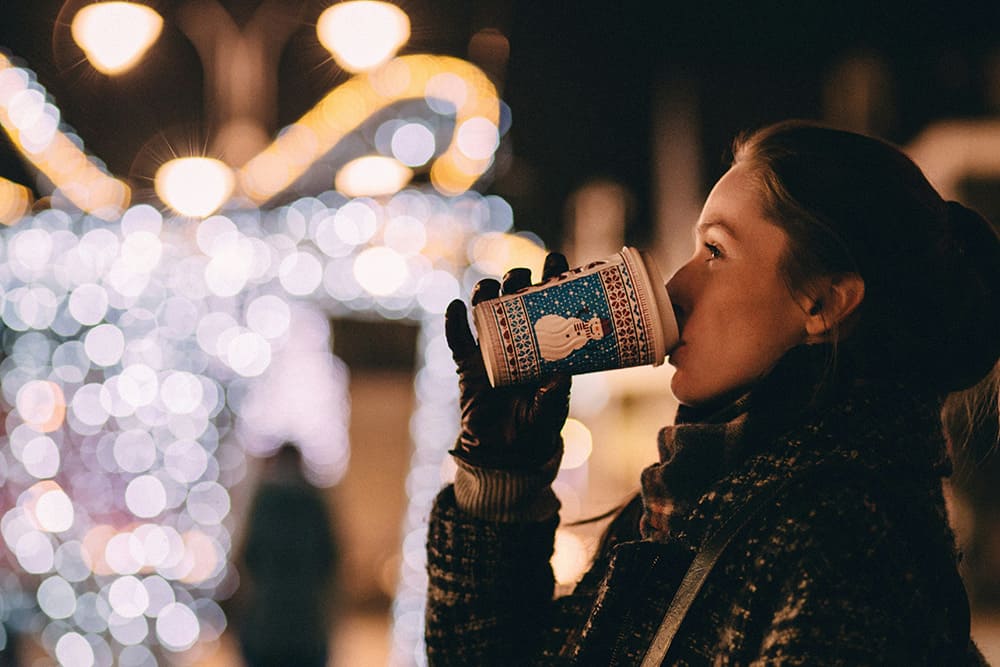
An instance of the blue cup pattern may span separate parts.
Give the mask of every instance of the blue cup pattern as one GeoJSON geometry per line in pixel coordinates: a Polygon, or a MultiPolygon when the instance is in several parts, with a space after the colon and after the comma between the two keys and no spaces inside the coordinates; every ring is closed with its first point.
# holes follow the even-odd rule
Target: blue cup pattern
{"type": "Polygon", "coordinates": [[[590,263],[520,292],[484,302],[476,307],[475,316],[491,382],[496,386],[525,382],[558,372],[573,374],[648,364],[656,365],[663,362],[663,343],[654,340],[654,329],[658,325],[647,276],[636,251],[627,248],[613,258],[590,263]]]}

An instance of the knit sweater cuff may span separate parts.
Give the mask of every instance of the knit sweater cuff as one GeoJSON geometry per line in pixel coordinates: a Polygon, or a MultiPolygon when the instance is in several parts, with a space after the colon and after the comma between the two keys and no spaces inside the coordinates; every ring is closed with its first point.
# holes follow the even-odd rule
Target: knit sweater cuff
{"type": "Polygon", "coordinates": [[[561,450],[539,469],[531,470],[515,470],[490,468],[471,464],[459,456],[454,457],[457,465],[454,483],[454,489],[457,506],[464,512],[476,518],[507,523],[544,521],[555,516],[562,505],[550,486],[557,473],[562,454],[561,450]]]}

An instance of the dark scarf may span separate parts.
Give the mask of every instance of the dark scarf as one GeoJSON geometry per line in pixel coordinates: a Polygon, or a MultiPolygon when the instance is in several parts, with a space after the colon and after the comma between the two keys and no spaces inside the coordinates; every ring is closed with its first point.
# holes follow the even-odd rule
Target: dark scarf
{"type": "Polygon", "coordinates": [[[825,346],[805,346],[791,350],[773,371],[749,392],[721,406],[696,409],[681,407],[674,425],[663,428],[659,435],[659,462],[646,468],[642,475],[643,512],[639,526],[644,539],[660,542],[678,540],[692,550],[698,547],[708,524],[717,525],[736,502],[752,494],[754,489],[801,471],[805,467],[838,460],[847,461],[878,474],[924,482],[950,474],[950,466],[940,431],[938,398],[914,387],[885,381],[863,382],[842,369],[840,376],[830,375],[830,349],[825,346]]]}
{"type": "Polygon", "coordinates": [[[829,348],[804,346],[788,353],[778,366],[747,393],[712,406],[679,409],[675,425],[662,429],[659,438],[660,462],[646,468],[642,475],[641,497],[628,504],[608,528],[595,565],[577,588],[581,597],[597,593],[597,599],[579,636],[572,633],[563,650],[579,664],[620,664],[613,655],[623,636],[645,636],[661,618],[663,601],[671,598],[705,538],[731,517],[741,505],[765,487],[815,471],[821,483],[864,479],[892,509],[902,507],[908,522],[902,529],[926,552],[931,571],[942,563],[934,554],[953,560],[954,545],[945,514],[940,481],[950,470],[940,430],[937,399],[902,383],[862,382],[843,370],[840,376],[830,374],[829,348]],[[637,522],[642,539],[636,541],[637,522]]]}

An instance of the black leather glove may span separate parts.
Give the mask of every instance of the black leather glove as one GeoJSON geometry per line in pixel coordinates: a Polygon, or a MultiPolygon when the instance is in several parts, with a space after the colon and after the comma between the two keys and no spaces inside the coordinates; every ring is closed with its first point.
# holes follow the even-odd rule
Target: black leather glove
{"type": "MultiPolygon", "coordinates": [[[[480,350],[469,327],[466,306],[460,299],[449,303],[445,317],[446,338],[456,363],[459,377],[461,416],[461,431],[455,449],[452,454],[473,465],[507,469],[536,467],[547,462],[562,449],[560,433],[568,414],[571,379],[569,375],[558,374],[541,382],[494,388],[490,385],[480,350]]],[[[530,269],[516,268],[505,273],[502,283],[492,279],[481,280],[474,288],[471,299],[472,305],[530,286],[530,269]]],[[[569,270],[566,258],[561,253],[551,253],[545,258],[542,281],[569,270]]]]}

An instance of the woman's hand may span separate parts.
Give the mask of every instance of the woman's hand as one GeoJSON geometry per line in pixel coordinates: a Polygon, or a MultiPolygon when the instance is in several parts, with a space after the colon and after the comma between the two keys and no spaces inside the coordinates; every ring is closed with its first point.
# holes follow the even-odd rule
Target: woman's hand
{"type": "MultiPolygon", "coordinates": [[[[559,374],[543,382],[495,388],[490,385],[480,350],[470,330],[465,304],[458,299],[450,303],[446,312],[446,337],[456,363],[459,377],[461,415],[461,428],[454,454],[471,464],[499,468],[535,467],[549,461],[562,447],[560,432],[567,417],[569,406],[570,376],[559,374]]],[[[505,273],[502,283],[492,279],[481,280],[474,288],[471,299],[473,305],[500,295],[514,292],[530,285],[530,269],[516,268],[505,273]]],[[[561,253],[551,253],[545,258],[542,281],[569,270],[567,260],[561,253]]]]}

